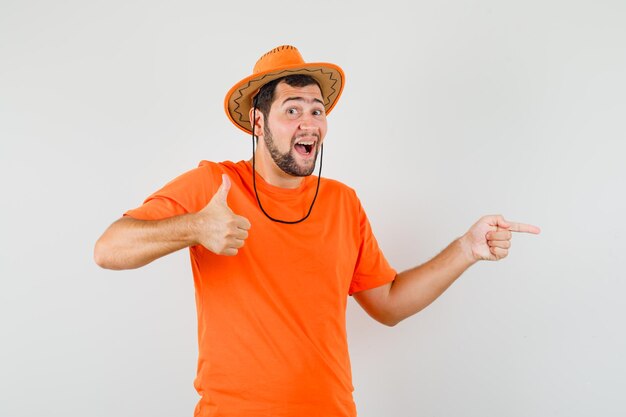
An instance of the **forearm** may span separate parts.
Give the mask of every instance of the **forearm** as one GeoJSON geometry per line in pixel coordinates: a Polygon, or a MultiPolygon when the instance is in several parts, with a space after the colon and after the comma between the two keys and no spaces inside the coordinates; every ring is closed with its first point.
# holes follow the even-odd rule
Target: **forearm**
{"type": "Polygon", "coordinates": [[[450,287],[461,274],[476,262],[471,256],[471,252],[462,237],[454,241],[439,254],[424,264],[398,274],[389,291],[388,304],[393,323],[397,323],[425,308],[443,293],[446,289],[450,287]]]}
{"type": "Polygon", "coordinates": [[[137,268],[145,265],[163,256],[189,246],[196,244],[193,228],[193,214],[186,214],[165,219],[152,221],[139,220],[128,217],[121,218],[110,226],[96,243],[94,251],[94,258],[97,264],[103,268],[116,270],[137,268]]]}

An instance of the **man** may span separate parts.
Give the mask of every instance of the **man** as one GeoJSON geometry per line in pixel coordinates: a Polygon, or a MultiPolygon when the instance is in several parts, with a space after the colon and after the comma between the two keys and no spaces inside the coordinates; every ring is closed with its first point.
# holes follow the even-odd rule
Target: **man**
{"type": "Polygon", "coordinates": [[[197,168],[178,177],[109,227],[96,244],[95,261],[105,269],[137,268],[181,248],[190,247],[198,314],[199,360],[195,386],[201,397],[194,416],[356,416],[345,326],[346,297],[352,294],[369,315],[389,327],[423,309],[448,288],[463,271],[480,259],[497,260],[507,256],[512,232],[540,232],[537,227],[505,221],[501,216],[484,216],[462,236],[429,262],[399,274],[388,264],[372,233],[370,225],[354,191],[339,182],[311,175],[320,153],[320,173],[328,115],[343,90],[344,74],[335,64],[305,63],[296,48],[284,45],[267,53],[256,64],[252,75],[237,83],[227,94],[225,104],[227,115],[236,126],[251,135],[257,146],[251,161],[213,163],[204,161],[197,168]]]}

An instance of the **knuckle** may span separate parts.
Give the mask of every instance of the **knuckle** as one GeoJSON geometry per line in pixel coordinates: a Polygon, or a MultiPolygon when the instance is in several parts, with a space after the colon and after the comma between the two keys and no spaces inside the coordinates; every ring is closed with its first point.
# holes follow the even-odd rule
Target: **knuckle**
{"type": "Polygon", "coordinates": [[[239,217],[239,227],[240,227],[247,230],[248,229],[250,229],[251,225],[251,224],[247,218],[240,216],[239,217]]]}

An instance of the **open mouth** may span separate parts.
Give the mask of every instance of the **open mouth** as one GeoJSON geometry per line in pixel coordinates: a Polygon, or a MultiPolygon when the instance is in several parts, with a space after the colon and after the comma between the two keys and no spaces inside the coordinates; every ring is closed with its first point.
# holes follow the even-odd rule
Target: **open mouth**
{"type": "Polygon", "coordinates": [[[315,141],[302,141],[300,142],[295,144],[294,146],[297,152],[302,155],[306,156],[310,155],[313,151],[315,145],[315,141]]]}

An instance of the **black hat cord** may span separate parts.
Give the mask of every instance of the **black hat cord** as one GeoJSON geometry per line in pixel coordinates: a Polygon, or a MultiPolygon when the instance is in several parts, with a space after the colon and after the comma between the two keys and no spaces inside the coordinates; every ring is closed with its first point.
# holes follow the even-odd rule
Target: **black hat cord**
{"type": "Polygon", "coordinates": [[[256,186],[255,152],[255,127],[257,103],[257,98],[255,95],[253,109],[252,131],[253,167],[253,185],[257,201],[261,210],[267,218],[275,222],[286,224],[297,224],[307,219],[311,213],[315,202],[318,195],[321,177],[323,154],[323,143],[320,147],[320,164],[315,195],[312,201],[307,214],[302,219],[295,221],[287,221],[274,218],[267,213],[263,207],[259,198],[256,186]]]}

